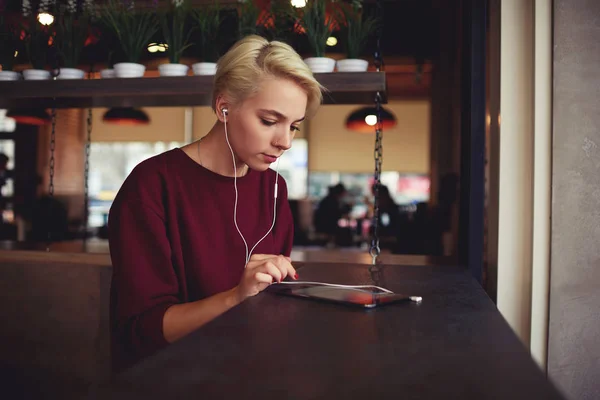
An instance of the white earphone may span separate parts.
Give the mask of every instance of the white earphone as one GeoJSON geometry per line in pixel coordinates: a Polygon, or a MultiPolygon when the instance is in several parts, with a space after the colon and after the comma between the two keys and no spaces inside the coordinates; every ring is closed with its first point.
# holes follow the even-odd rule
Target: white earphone
{"type": "Polygon", "coordinates": [[[258,244],[267,237],[275,225],[276,217],[278,190],[278,179],[279,175],[278,171],[279,163],[279,157],[277,161],[275,182],[274,189],[274,196],[273,219],[271,226],[262,238],[249,250],[247,242],[240,229],[237,223],[237,208],[238,200],[237,177],[237,171],[235,163],[235,156],[228,138],[227,121],[228,109],[224,107],[221,110],[224,120],[224,124],[226,140],[231,153],[234,171],[234,186],[235,192],[234,215],[234,223],[237,230],[245,245],[246,254],[244,267],[246,267],[254,250],[258,244]]]}

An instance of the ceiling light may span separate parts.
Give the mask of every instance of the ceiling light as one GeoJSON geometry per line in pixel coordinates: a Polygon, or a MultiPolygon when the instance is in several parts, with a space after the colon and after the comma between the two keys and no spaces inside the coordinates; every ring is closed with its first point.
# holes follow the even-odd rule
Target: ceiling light
{"type": "Polygon", "coordinates": [[[142,110],[130,107],[116,107],[110,109],[104,114],[103,119],[104,122],[112,124],[125,125],[131,126],[142,125],[146,125],[150,123],[150,120],[147,114],[142,110]]]}
{"type": "Polygon", "coordinates": [[[329,46],[333,46],[337,45],[338,41],[336,37],[332,36],[327,39],[326,44],[329,46]]]}
{"type": "Polygon", "coordinates": [[[38,14],[37,18],[40,24],[47,26],[51,25],[54,21],[54,16],[46,12],[43,12],[38,14]]]}
{"type": "Polygon", "coordinates": [[[306,6],[307,0],[291,0],[291,5],[296,8],[302,8],[306,6]]]}
{"type": "MultiPolygon", "coordinates": [[[[377,124],[377,111],[375,107],[364,107],[352,112],[348,117],[346,121],[346,127],[350,130],[365,133],[375,133],[375,128],[377,124]]],[[[393,114],[384,108],[381,109],[382,127],[384,131],[388,129],[393,128],[396,124],[396,120],[393,114]]]]}
{"type": "Polygon", "coordinates": [[[373,114],[370,114],[365,117],[365,123],[370,126],[374,126],[377,122],[377,116],[373,114]]]}

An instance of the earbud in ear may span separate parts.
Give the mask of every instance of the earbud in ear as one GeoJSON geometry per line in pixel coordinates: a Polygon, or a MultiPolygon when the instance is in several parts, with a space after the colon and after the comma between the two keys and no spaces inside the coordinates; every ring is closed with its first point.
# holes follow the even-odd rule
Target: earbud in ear
{"type": "Polygon", "coordinates": [[[221,110],[223,115],[228,115],[228,109],[226,108],[222,108],[221,110]]]}

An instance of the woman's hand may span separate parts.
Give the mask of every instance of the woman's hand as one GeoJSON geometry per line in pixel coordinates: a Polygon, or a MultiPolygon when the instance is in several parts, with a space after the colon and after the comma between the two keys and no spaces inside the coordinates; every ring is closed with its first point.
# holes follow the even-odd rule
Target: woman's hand
{"type": "Polygon", "coordinates": [[[242,301],[261,292],[271,284],[275,282],[280,282],[288,276],[298,279],[298,275],[291,263],[291,259],[282,255],[272,255],[256,254],[251,256],[250,260],[245,269],[242,277],[236,289],[239,301],[242,301]]]}

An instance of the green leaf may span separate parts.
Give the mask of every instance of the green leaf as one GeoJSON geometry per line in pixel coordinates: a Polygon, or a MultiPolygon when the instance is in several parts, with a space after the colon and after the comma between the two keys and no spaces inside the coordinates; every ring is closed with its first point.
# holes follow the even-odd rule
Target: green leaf
{"type": "Polygon", "coordinates": [[[335,12],[328,17],[326,12],[327,10],[327,4],[331,4],[331,0],[309,0],[303,10],[299,21],[304,29],[308,39],[309,44],[313,52],[316,57],[323,57],[325,53],[327,39],[331,36],[333,30],[332,26],[337,20],[335,12]]]}
{"type": "Polygon", "coordinates": [[[160,29],[160,24],[156,16],[153,12],[146,10],[127,9],[124,4],[115,0],[109,0],[103,7],[101,13],[102,18],[111,29],[120,43],[126,58],[128,62],[139,62],[142,53],[146,48],[153,35],[160,29]]]}
{"type": "Polygon", "coordinates": [[[360,57],[366,45],[371,34],[372,34],[381,26],[379,20],[370,16],[365,18],[357,7],[348,8],[346,7],[341,9],[339,16],[340,20],[344,21],[345,26],[343,30],[343,35],[347,58],[351,59],[360,57]]]}

